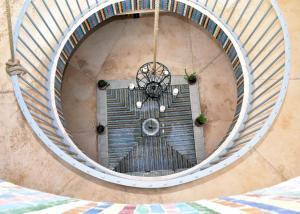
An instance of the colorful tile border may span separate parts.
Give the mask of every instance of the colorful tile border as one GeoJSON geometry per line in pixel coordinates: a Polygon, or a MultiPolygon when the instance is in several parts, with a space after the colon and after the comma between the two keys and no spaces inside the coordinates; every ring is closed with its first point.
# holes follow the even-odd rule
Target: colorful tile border
{"type": "Polygon", "coordinates": [[[85,214],[108,213],[131,214],[146,214],[150,213],[163,214],[176,214],[183,213],[192,214],[201,213],[205,214],[228,213],[232,214],[237,213],[274,213],[293,214],[300,213],[300,177],[288,181],[272,187],[240,195],[226,197],[222,197],[210,200],[203,200],[192,202],[187,202],[168,204],[140,204],[136,205],[128,204],[116,204],[104,202],[97,202],[75,199],[67,197],[59,196],[30,189],[21,187],[8,182],[0,180],[0,213],[37,213],[44,214],[52,213],[75,214],[80,213],[85,214]]]}

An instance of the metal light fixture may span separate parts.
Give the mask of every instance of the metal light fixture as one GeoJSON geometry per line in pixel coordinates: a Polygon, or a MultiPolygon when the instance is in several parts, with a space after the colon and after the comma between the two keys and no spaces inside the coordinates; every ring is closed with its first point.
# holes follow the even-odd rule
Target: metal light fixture
{"type": "Polygon", "coordinates": [[[174,88],[172,94],[175,98],[179,93],[179,89],[178,88],[174,88]]]}
{"type": "Polygon", "coordinates": [[[164,105],[161,105],[160,107],[160,111],[161,113],[165,112],[166,108],[164,105]]]}
{"type": "Polygon", "coordinates": [[[159,101],[160,97],[165,93],[167,92],[171,84],[171,74],[167,67],[161,63],[157,62],[156,63],[156,70],[154,70],[153,62],[148,62],[140,67],[137,73],[136,78],[137,85],[139,90],[143,90],[146,97],[146,99],[142,103],[146,102],[149,98],[159,101]]]}
{"type": "Polygon", "coordinates": [[[135,85],[132,83],[130,83],[128,87],[128,89],[132,91],[133,89],[134,91],[135,85]]]}
{"type": "Polygon", "coordinates": [[[139,110],[141,108],[143,103],[141,101],[137,101],[136,106],[139,110]]]}
{"type": "MultiPolygon", "coordinates": [[[[155,0],[155,10],[154,33],[154,39],[153,43],[154,49],[153,58],[153,62],[146,63],[139,68],[136,75],[137,90],[142,90],[146,98],[142,101],[137,101],[136,106],[139,110],[143,105],[149,98],[153,100],[157,101],[160,112],[165,112],[166,106],[160,104],[160,99],[164,94],[171,93],[169,90],[171,83],[171,73],[167,67],[161,63],[157,61],[158,38],[159,22],[159,0],[155,0]]],[[[173,96],[177,96],[179,92],[178,89],[172,92],[173,96]]],[[[134,89],[131,84],[128,89],[132,90],[134,89]]]]}

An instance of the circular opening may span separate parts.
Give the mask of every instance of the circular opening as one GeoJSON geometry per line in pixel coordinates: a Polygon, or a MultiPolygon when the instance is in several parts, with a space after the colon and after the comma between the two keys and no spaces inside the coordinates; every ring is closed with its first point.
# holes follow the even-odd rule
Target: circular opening
{"type": "MultiPolygon", "coordinates": [[[[259,136],[257,132],[254,133],[255,137],[251,138],[247,144],[243,149],[239,149],[238,155],[231,155],[233,146],[232,143],[236,143],[236,145],[242,145],[239,143],[249,132],[248,125],[253,125],[249,111],[250,106],[246,106],[252,101],[259,102],[261,95],[251,93],[252,87],[256,87],[261,82],[257,81],[255,86],[254,82],[249,83],[252,77],[246,73],[252,68],[248,68],[246,56],[243,48],[247,49],[253,42],[248,42],[248,40],[254,41],[257,37],[252,34],[261,32],[260,28],[265,28],[264,24],[249,34],[246,42],[249,45],[241,44],[245,38],[242,37],[237,39],[234,34],[230,29],[226,27],[227,24],[231,25],[229,19],[225,24],[214,15],[226,13],[226,6],[231,8],[232,4],[226,4],[219,8],[219,4],[215,3],[211,12],[210,7],[206,8],[199,2],[195,3],[191,2],[185,2],[187,3],[168,1],[170,2],[161,2],[161,9],[187,17],[200,26],[207,30],[212,37],[223,47],[233,66],[235,76],[237,83],[237,96],[238,100],[234,117],[229,130],[225,135],[227,137],[218,142],[223,145],[215,152],[205,160],[193,168],[182,173],[178,173],[174,177],[166,176],[162,178],[155,179],[153,186],[158,187],[176,185],[181,182],[185,183],[210,174],[216,170],[219,170],[221,165],[223,166],[227,165],[233,161],[234,157],[239,157],[247,150],[260,140],[264,133],[266,133],[274,120],[279,108],[280,108],[286,91],[287,79],[289,72],[289,43],[287,30],[278,7],[275,2],[271,2],[271,6],[277,12],[273,14],[279,18],[277,22],[281,24],[284,37],[285,46],[280,47],[285,49],[286,53],[282,53],[278,58],[284,59],[286,64],[281,67],[285,68],[283,72],[283,83],[280,92],[278,96],[272,96],[273,99],[269,102],[273,102],[277,98],[274,108],[267,119],[262,118],[256,130],[259,130],[259,136]],[[171,181],[170,183],[159,184],[158,180],[171,181]],[[177,178],[180,176],[180,181],[172,178],[177,178]],[[241,62],[239,62],[239,57],[241,57],[241,62]],[[237,48],[237,53],[234,49],[237,48]],[[221,12],[219,9],[223,8],[221,12]],[[252,95],[254,96],[252,100],[252,95]]],[[[78,14],[78,11],[74,13],[76,21],[71,24],[68,28],[69,32],[61,36],[67,38],[59,38],[64,40],[55,47],[56,43],[50,45],[56,50],[58,48],[59,52],[62,50],[61,56],[57,55],[52,60],[52,56],[48,56],[49,62],[53,60],[53,66],[50,62],[51,69],[49,85],[45,84],[50,87],[50,99],[51,109],[49,108],[44,116],[51,118],[54,117],[54,122],[53,126],[54,130],[52,134],[44,132],[43,125],[34,118],[32,118],[30,114],[34,112],[24,104],[25,96],[24,98],[19,90],[19,86],[23,90],[22,86],[14,78],[14,85],[19,103],[25,116],[32,128],[41,139],[54,153],[59,154],[60,157],[71,165],[88,174],[108,181],[112,180],[113,183],[118,183],[126,185],[143,187],[150,186],[148,182],[139,182],[139,178],[130,178],[122,176],[117,173],[113,173],[111,170],[107,170],[92,161],[79,150],[68,136],[64,127],[69,128],[70,124],[69,122],[65,123],[68,119],[64,118],[61,99],[62,101],[61,81],[65,71],[66,65],[70,62],[71,56],[75,53],[74,50],[79,47],[79,44],[82,44],[87,34],[95,31],[100,22],[103,23],[103,20],[107,20],[112,16],[121,14],[126,11],[133,11],[136,7],[132,8],[132,5],[128,5],[124,2],[127,8],[119,8],[124,6],[124,4],[106,5],[106,9],[101,7],[105,6],[101,4],[93,6],[91,11],[85,10],[86,14],[78,14]],[[60,149],[56,146],[53,146],[53,143],[60,143],[67,144],[69,148],[60,149]],[[52,140],[53,134],[61,140],[52,140]],[[53,67],[57,64],[57,68],[53,67]],[[57,69],[57,73],[55,73],[55,69],[57,69]],[[71,32],[73,34],[70,38],[71,32]],[[43,130],[39,129],[40,126],[43,130]],[[99,9],[102,11],[97,11],[99,9]],[[60,133],[56,135],[55,133],[60,133]]],[[[28,3],[21,12],[20,19],[17,25],[15,37],[15,43],[18,43],[19,34],[24,35],[19,30],[22,24],[21,18],[23,18],[30,3],[28,3]]],[[[201,79],[201,75],[196,71],[196,77],[188,78],[187,79],[189,83],[199,83],[199,77],[202,83],[208,82],[212,85],[212,82],[201,79]]],[[[80,149],[90,157],[91,157],[83,146],[77,143],[78,137],[80,130],[73,132],[73,128],[71,127],[72,130],[67,133],[77,135],[74,140],[80,149]]],[[[162,60],[166,65],[171,66],[172,74],[174,72],[174,68],[178,67],[178,62],[173,59],[169,61],[162,60]]],[[[171,56],[176,56],[176,50],[180,50],[184,53],[183,49],[179,48],[174,43],[165,50],[171,49],[171,56]]],[[[198,47],[191,44],[190,49],[204,51],[208,56],[212,49],[205,49],[205,46],[198,47]]],[[[278,80],[277,85],[275,83],[271,86],[264,90],[264,88],[259,86],[260,90],[265,91],[269,90],[270,93],[274,91],[268,89],[275,89],[274,85],[278,86],[282,83],[278,80]]],[[[166,104],[163,103],[159,106],[166,107],[158,112],[167,114],[170,110],[166,104]]],[[[142,6],[142,9],[151,9],[151,4],[137,4],[137,7],[142,6]]],[[[150,107],[141,105],[139,114],[143,114],[150,107]]],[[[40,68],[29,56],[29,61],[25,58],[34,68],[40,68]]],[[[80,114],[88,115],[85,110],[80,108],[81,112],[72,116],[80,118],[80,114]]],[[[151,35],[140,29],[141,31],[134,32],[137,36],[139,33],[144,36],[151,35]]],[[[83,69],[85,62],[81,60],[80,70],[88,73],[86,68],[83,69]]],[[[30,42],[28,43],[29,47],[25,46],[31,53],[37,47],[31,48],[30,42]]],[[[255,108],[257,113],[268,104],[268,103],[264,103],[260,108],[255,108]]],[[[180,96],[183,88],[179,88],[180,93],[173,93],[174,97],[180,96]]],[[[208,116],[211,108],[204,105],[208,116]]],[[[209,127],[212,121],[211,116],[209,116],[209,123],[204,127],[209,127]]],[[[142,49],[147,51],[147,43],[144,43],[142,49]]],[[[121,54],[126,58],[130,54],[129,52],[121,54]]],[[[131,87],[131,93],[136,93],[135,87],[131,87]]],[[[204,91],[210,91],[206,86],[205,90],[201,90],[201,97],[204,91]]],[[[94,127],[92,127],[95,132],[97,123],[92,123],[94,127]]],[[[273,49],[269,52],[277,53],[281,52],[273,49]]],[[[259,67],[258,70],[262,69],[265,66],[259,66],[261,63],[255,67],[259,67]]],[[[22,50],[18,50],[22,56],[24,54],[27,56],[22,50]]],[[[227,111],[223,109],[220,111],[213,111],[223,113],[227,111]]],[[[193,61],[198,63],[198,60],[191,57],[193,61]]],[[[141,121],[139,121],[137,126],[141,127],[141,121]]],[[[161,133],[164,134],[165,130],[161,128],[161,133]]],[[[103,91],[106,87],[98,87],[103,91]]],[[[82,120],[78,119],[85,125],[88,125],[82,120]]],[[[184,41],[180,40],[181,45],[185,43],[184,41]]],[[[150,115],[149,118],[157,118],[154,116],[150,115]]],[[[37,37],[30,37],[33,41],[37,37]]],[[[142,59],[144,55],[140,54],[140,59],[142,59]]],[[[134,15],[135,18],[141,17],[138,15],[134,15]]],[[[38,57],[33,53],[32,53],[34,58],[38,57]]],[[[101,60],[102,57],[100,52],[99,59],[101,60]]],[[[265,38],[269,38],[268,34],[266,34],[265,38]]],[[[174,37],[178,36],[173,32],[174,37]]],[[[124,73],[128,72],[123,68],[124,73]]],[[[78,96],[83,99],[85,96],[78,96]]],[[[178,130],[171,130],[178,133],[178,130]]],[[[124,49],[119,49],[121,53],[124,49]]],[[[48,97],[48,92],[44,95],[48,97]]],[[[262,94],[268,96],[266,92],[262,94]]],[[[192,35],[189,39],[193,40],[192,35]]],[[[255,42],[255,46],[259,43],[258,42],[255,42]]],[[[250,52],[247,56],[251,57],[250,52]]],[[[126,64],[123,63],[124,67],[126,68],[126,64]]],[[[188,70],[189,75],[192,71],[188,70]]],[[[144,61],[136,64],[142,64],[144,61]]],[[[204,102],[200,103],[202,107],[204,102]]],[[[162,128],[164,123],[160,124],[162,128]]],[[[274,71],[273,67],[270,72],[274,71]]],[[[218,85],[214,84],[217,89],[218,85]]],[[[48,38],[48,34],[44,36],[48,38]]],[[[265,62],[269,62],[269,60],[265,60],[265,62]]],[[[108,80],[104,76],[103,79],[108,80]]],[[[107,64],[112,65],[112,63],[108,63],[107,64]]],[[[167,76],[168,71],[165,72],[167,76]]],[[[252,113],[256,116],[255,112],[252,113]]],[[[183,56],[186,54],[180,54],[183,56]]],[[[138,61],[138,57],[135,59],[138,61]]],[[[80,102],[80,99],[76,100],[80,102]]],[[[58,146],[62,148],[60,144],[58,146]]],[[[38,47],[39,45],[35,42],[38,47]]],[[[47,54],[43,51],[45,55],[47,54]]],[[[260,73],[259,71],[255,73],[260,73]]],[[[143,100],[142,98],[138,100],[143,100]]],[[[254,48],[254,45],[251,50],[254,48]]]]}
{"type": "Polygon", "coordinates": [[[164,57],[160,58],[169,67],[158,61],[156,65],[157,70],[153,72],[153,62],[143,63],[143,59],[151,57],[152,51],[144,51],[152,48],[152,37],[140,37],[139,30],[144,35],[151,35],[152,30],[153,16],[142,16],[138,19],[122,18],[112,19],[110,23],[105,24],[88,37],[74,53],[65,72],[62,87],[63,112],[74,141],[83,152],[97,162],[106,167],[115,171],[131,175],[148,176],[162,176],[181,172],[200,163],[218,148],[220,142],[227,133],[234,116],[237,98],[236,81],[231,63],[221,46],[211,39],[211,34],[182,18],[165,14],[161,16],[161,29],[167,28],[171,32],[160,35],[161,42],[159,48],[165,51],[164,57]],[[91,120],[105,125],[107,132],[103,135],[93,135],[83,124],[94,124],[91,120]],[[203,112],[209,119],[207,126],[195,127],[195,120],[203,112]],[[91,81],[98,81],[103,79],[110,85],[103,90],[96,90],[91,81]],[[83,117],[75,118],[71,115],[80,115],[79,112],[87,112],[83,117]],[[87,148],[93,144],[84,139],[93,139],[94,148],[87,148]],[[101,150],[108,151],[106,156],[99,155],[101,150]],[[193,59],[197,59],[198,65],[189,64],[193,59]],[[191,40],[186,37],[191,32],[194,36],[191,40]],[[195,52],[191,47],[203,48],[195,52]],[[128,87],[136,81],[137,87],[128,87]],[[119,26],[126,26],[122,32],[119,26]],[[173,39],[174,35],[178,34],[179,38],[173,39]],[[92,105],[95,110],[90,115],[92,105]],[[140,50],[140,45],[147,47],[140,50]],[[209,54],[202,49],[209,49],[209,54]],[[170,50],[170,44],[175,48],[170,50]],[[115,48],[110,48],[113,43],[115,48]],[[98,115],[96,120],[94,114],[98,115]],[[104,144],[106,148],[100,146],[104,144]]]}

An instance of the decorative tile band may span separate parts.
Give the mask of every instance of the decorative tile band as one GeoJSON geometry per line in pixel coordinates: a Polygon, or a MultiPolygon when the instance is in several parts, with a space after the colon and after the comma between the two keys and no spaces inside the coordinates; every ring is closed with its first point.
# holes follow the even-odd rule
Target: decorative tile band
{"type": "Polygon", "coordinates": [[[210,200],[201,200],[193,202],[188,202],[165,204],[139,204],[135,205],[129,204],[117,204],[105,202],[97,202],[75,199],[46,193],[18,186],[11,183],[0,180],[0,213],[66,213],[82,213],[86,214],[103,213],[137,214],[158,213],[187,213],[191,214],[202,213],[208,214],[223,213],[287,213],[292,214],[300,213],[300,177],[299,177],[269,188],[268,188],[245,194],[228,197],[222,197],[210,200]]]}

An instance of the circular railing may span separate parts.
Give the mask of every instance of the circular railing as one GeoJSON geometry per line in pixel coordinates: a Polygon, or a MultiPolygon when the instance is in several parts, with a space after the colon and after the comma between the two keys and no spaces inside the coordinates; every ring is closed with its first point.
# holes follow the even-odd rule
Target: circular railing
{"type": "Polygon", "coordinates": [[[240,0],[170,1],[161,1],[161,10],[180,14],[189,18],[205,28],[219,41],[231,60],[237,79],[238,100],[236,113],[231,126],[221,145],[212,155],[196,166],[182,172],[167,176],[152,178],[144,178],[126,175],[112,171],[91,160],[76,147],[64,125],[64,119],[61,110],[60,90],[64,67],[71,53],[77,44],[89,30],[97,25],[93,16],[99,23],[115,15],[145,12],[153,12],[154,1],[108,1],[104,2],[94,1],[73,0],[55,1],[36,0],[25,2],[17,22],[14,36],[15,52],[29,72],[23,76],[12,76],[12,81],[17,99],[23,113],[31,127],[44,144],[69,165],[91,176],[114,183],[129,186],[148,188],[167,187],[189,182],[211,174],[237,160],[263,138],[264,134],[268,131],[277,115],[284,100],[289,77],[290,63],[290,52],[288,31],[276,1],[258,0],[240,0]]]}
{"type": "MultiPolygon", "coordinates": [[[[202,27],[206,28],[211,35],[213,37],[218,41],[228,55],[233,66],[237,84],[238,92],[238,99],[235,117],[232,123],[232,128],[228,131],[228,135],[234,136],[236,132],[229,133],[234,127],[235,123],[240,124],[245,116],[245,109],[242,117],[239,117],[242,108],[243,100],[248,100],[249,98],[248,93],[244,93],[244,91],[249,91],[248,74],[244,71],[249,70],[246,68],[242,69],[242,65],[245,65],[245,58],[240,49],[238,55],[235,47],[239,48],[239,45],[231,42],[235,38],[230,34],[229,36],[211,19],[206,15],[195,9],[194,8],[193,13],[189,13],[188,18],[200,25],[202,27]],[[241,64],[240,58],[244,59],[241,64]]],[[[61,54],[56,57],[52,72],[55,73],[55,80],[54,89],[60,93],[61,89],[61,78],[63,75],[65,67],[77,44],[80,44],[87,34],[101,23],[99,16],[101,16],[103,21],[107,19],[107,17],[111,17],[114,15],[108,12],[107,8],[104,8],[91,14],[87,14],[83,20],[69,31],[73,33],[67,36],[63,42],[59,50],[61,54]]],[[[165,10],[174,11],[179,14],[184,15],[184,12],[189,10],[177,10],[172,2],[165,6],[165,10]]],[[[62,112],[60,98],[58,94],[54,108],[62,112]]],[[[172,176],[164,176],[170,178],[180,177],[189,171],[184,171],[184,172],[171,175],[172,176]]],[[[118,177],[124,177],[129,179],[133,179],[124,174],[119,174],[118,177]]],[[[181,3],[180,8],[191,7],[181,3]]],[[[205,162],[198,164],[197,167],[201,167],[205,162]]],[[[248,106],[246,102],[244,102],[244,109],[248,106]]],[[[60,113],[60,118],[63,118],[62,113],[60,113]]],[[[147,178],[143,178],[143,180],[150,180],[147,178]]],[[[121,11],[118,7],[116,10],[121,11]]],[[[110,11],[114,11],[112,8],[110,11]]],[[[236,127],[240,127],[238,124],[236,127]]],[[[110,170],[108,173],[112,173],[110,170]]],[[[135,179],[141,179],[140,177],[135,179]]],[[[51,78],[53,81],[54,77],[51,78]]],[[[106,7],[111,7],[110,5],[106,7]]],[[[60,121],[63,122],[63,119],[60,121]]]]}

